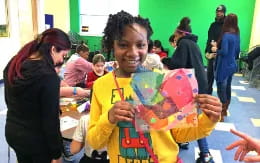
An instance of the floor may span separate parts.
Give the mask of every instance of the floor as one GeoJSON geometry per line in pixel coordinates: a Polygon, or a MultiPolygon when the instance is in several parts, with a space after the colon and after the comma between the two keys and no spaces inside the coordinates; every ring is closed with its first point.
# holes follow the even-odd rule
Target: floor
{"type": "MultiPolygon", "coordinates": [[[[259,107],[260,103],[260,90],[251,87],[240,74],[236,74],[233,79],[232,84],[232,98],[231,102],[228,116],[223,123],[219,122],[214,130],[211,135],[207,137],[207,138],[211,153],[213,156],[216,163],[233,163],[237,162],[233,160],[235,150],[230,151],[226,151],[225,147],[232,142],[239,138],[233,135],[229,131],[230,128],[234,128],[257,138],[260,138],[260,111],[259,107]]],[[[16,163],[16,157],[13,151],[10,152],[10,157],[8,157],[8,146],[5,140],[4,131],[5,122],[6,114],[6,106],[4,103],[4,96],[3,94],[4,90],[3,85],[0,85],[0,159],[0,163],[8,163],[8,158],[10,158],[10,163],[16,163]]],[[[179,153],[181,157],[185,163],[194,163],[199,151],[198,152],[197,142],[195,141],[190,143],[188,150],[183,150],[179,153]]],[[[217,96],[216,95],[216,89],[215,87],[213,95],[217,96]]]]}

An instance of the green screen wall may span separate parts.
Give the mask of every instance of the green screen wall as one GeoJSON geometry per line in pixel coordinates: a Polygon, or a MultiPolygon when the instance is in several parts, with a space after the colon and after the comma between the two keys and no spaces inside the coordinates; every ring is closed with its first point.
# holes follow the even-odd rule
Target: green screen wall
{"type": "MultiPolygon", "coordinates": [[[[145,17],[150,19],[151,23],[154,33],[151,39],[158,39],[162,41],[164,48],[169,50],[169,54],[172,55],[173,49],[169,44],[168,40],[169,36],[173,33],[179,22],[182,17],[186,16],[190,17],[192,30],[194,34],[198,35],[199,38],[198,43],[204,56],[204,52],[207,37],[207,32],[210,25],[214,20],[215,16],[215,11],[216,7],[220,4],[224,4],[227,8],[227,13],[234,13],[238,15],[240,31],[241,43],[241,50],[247,50],[249,45],[251,31],[251,27],[252,23],[254,10],[255,0],[212,0],[208,1],[204,0],[197,0],[195,1],[189,0],[139,0],[139,12],[141,16],[145,17]]],[[[71,31],[79,32],[79,0],[70,0],[70,19],[71,31]]],[[[83,36],[82,39],[86,41],[92,51],[97,50],[101,48],[100,42],[101,38],[99,37],[93,37],[83,36]]],[[[204,64],[207,63],[204,57],[204,64]]]]}
{"type": "MultiPolygon", "coordinates": [[[[248,49],[249,44],[254,10],[255,0],[246,0],[248,1],[240,0],[198,0],[194,1],[190,0],[159,0],[139,0],[139,13],[144,17],[148,17],[150,19],[154,33],[151,39],[158,39],[162,41],[164,47],[170,50],[170,56],[173,52],[173,50],[170,46],[168,40],[169,36],[173,33],[182,17],[186,16],[190,17],[191,21],[192,32],[199,36],[198,43],[202,52],[204,53],[205,46],[207,39],[207,32],[210,25],[214,20],[216,7],[221,4],[224,4],[227,8],[227,13],[234,13],[238,15],[240,31],[241,39],[241,50],[245,50],[248,49]]],[[[206,63],[204,56],[204,65],[206,63]]]]}

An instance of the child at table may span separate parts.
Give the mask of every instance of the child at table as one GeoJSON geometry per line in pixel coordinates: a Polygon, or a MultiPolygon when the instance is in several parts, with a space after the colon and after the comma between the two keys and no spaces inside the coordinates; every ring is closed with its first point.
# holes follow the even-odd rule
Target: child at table
{"type": "Polygon", "coordinates": [[[71,141],[70,150],[71,154],[75,154],[81,151],[81,150],[85,145],[85,153],[83,157],[81,159],[79,163],[88,163],[86,162],[95,163],[109,163],[109,161],[107,158],[107,152],[105,148],[101,150],[93,150],[85,141],[88,123],[89,119],[89,115],[83,115],[80,120],[78,125],[74,133],[72,143],[71,141]]]}
{"type": "Polygon", "coordinates": [[[101,54],[96,54],[93,58],[92,62],[93,64],[93,71],[92,71],[87,74],[86,87],[86,88],[90,88],[91,89],[95,80],[102,76],[106,74],[105,67],[105,57],[101,54]]]}
{"type": "MultiPolygon", "coordinates": [[[[70,97],[74,96],[83,97],[89,97],[90,93],[90,91],[82,88],[80,87],[72,87],[68,85],[65,81],[61,79],[60,84],[60,97],[70,97]]],[[[56,64],[55,67],[55,71],[56,71],[58,75],[59,73],[63,63],[59,63],[61,64],[56,64]]]]}
{"type": "Polygon", "coordinates": [[[87,73],[92,71],[92,63],[91,63],[87,61],[89,53],[89,49],[87,45],[83,44],[82,44],[78,46],[76,50],[77,53],[72,55],[71,60],[70,58],[66,64],[64,75],[64,81],[70,86],[75,86],[85,88],[85,81],[86,75],[87,73]]]}

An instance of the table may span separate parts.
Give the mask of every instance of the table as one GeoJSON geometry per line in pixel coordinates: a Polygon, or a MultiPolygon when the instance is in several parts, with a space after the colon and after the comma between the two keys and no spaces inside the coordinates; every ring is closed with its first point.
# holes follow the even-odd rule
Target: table
{"type": "MultiPolygon", "coordinates": [[[[84,113],[80,113],[76,110],[69,110],[71,111],[62,112],[62,115],[60,116],[61,118],[67,116],[68,116],[77,120],[79,120],[82,115],[84,115],[84,113]]],[[[63,138],[67,139],[72,140],[73,135],[76,128],[76,126],[71,128],[70,128],[61,132],[63,138]]]]}
{"type": "MultiPolygon", "coordinates": [[[[64,100],[61,100],[60,107],[60,109],[62,113],[60,117],[61,118],[67,116],[74,119],[78,120],[80,119],[82,115],[89,114],[85,112],[82,113],[78,112],[77,107],[77,102],[82,101],[82,98],[77,98],[73,97],[75,98],[65,98],[65,102],[64,100]],[[64,104],[66,105],[61,105],[64,104]],[[67,100],[67,104],[66,102],[67,100]]],[[[73,127],[68,129],[61,131],[62,137],[69,140],[72,140],[73,135],[76,128],[76,126],[73,127]]]]}

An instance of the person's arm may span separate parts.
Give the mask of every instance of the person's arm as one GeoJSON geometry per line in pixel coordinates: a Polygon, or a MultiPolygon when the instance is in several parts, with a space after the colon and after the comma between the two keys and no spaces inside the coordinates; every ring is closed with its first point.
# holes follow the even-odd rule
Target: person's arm
{"type": "Polygon", "coordinates": [[[61,157],[58,159],[54,159],[50,162],[53,163],[62,163],[62,161],[61,157]]]}
{"type": "Polygon", "coordinates": [[[81,57],[79,58],[75,61],[75,65],[76,69],[82,72],[86,72],[87,73],[92,71],[93,70],[93,66],[92,63],[88,62],[88,61],[81,57]]]}
{"type": "Polygon", "coordinates": [[[76,153],[80,152],[84,145],[84,143],[76,141],[77,140],[72,140],[71,144],[70,145],[70,150],[71,154],[78,154],[76,153]]]}
{"type": "Polygon", "coordinates": [[[102,95],[100,93],[98,96],[97,92],[101,92],[99,89],[101,82],[100,84],[97,80],[93,86],[93,90],[91,100],[90,119],[88,128],[87,141],[90,146],[95,149],[100,149],[106,146],[109,140],[114,128],[116,127],[116,124],[111,123],[108,118],[108,111],[102,112],[102,107],[100,103],[100,100],[108,100],[106,99],[102,99],[102,95]]]}
{"type": "Polygon", "coordinates": [[[77,96],[82,97],[88,97],[90,93],[90,91],[79,87],[60,87],[60,96],[63,97],[77,96]]]}
{"type": "Polygon", "coordinates": [[[199,107],[203,112],[199,115],[198,120],[198,124],[196,127],[180,128],[176,128],[172,129],[173,136],[177,143],[178,142],[186,142],[196,140],[204,137],[210,135],[210,134],[213,130],[216,124],[220,119],[222,107],[220,100],[216,97],[210,95],[204,94],[200,94],[195,97],[195,102],[197,102],[199,107]]]}
{"type": "Polygon", "coordinates": [[[244,133],[232,129],[229,131],[235,135],[236,135],[243,139],[241,139],[239,140],[234,142],[226,147],[226,150],[231,150],[237,147],[239,147],[238,148],[235,154],[234,159],[235,160],[243,161],[248,162],[259,162],[260,160],[260,140],[258,139],[256,139],[244,133]],[[255,156],[246,156],[249,151],[255,151],[259,154],[255,156]]]}
{"type": "Polygon", "coordinates": [[[238,44],[236,46],[236,54],[235,59],[239,59],[240,49],[240,37],[238,40],[238,44]]]}
{"type": "Polygon", "coordinates": [[[62,151],[63,147],[61,134],[60,131],[59,108],[59,93],[60,83],[57,74],[53,73],[53,74],[44,75],[39,84],[41,84],[41,93],[39,101],[41,106],[40,110],[41,114],[41,122],[42,122],[38,128],[42,128],[43,134],[45,138],[46,144],[48,148],[49,153],[52,159],[59,159],[61,156],[62,151]]]}
{"type": "MultiPolygon", "coordinates": [[[[211,38],[215,37],[213,35],[213,23],[212,23],[209,28],[208,33],[208,37],[205,50],[205,53],[209,53],[213,52],[211,50],[211,46],[212,48],[211,42],[213,39],[211,38]]],[[[216,41],[218,40],[213,40],[216,41]]]]}
{"type": "MultiPolygon", "coordinates": [[[[217,55],[223,55],[221,56],[229,55],[229,43],[228,39],[229,39],[227,35],[225,34],[224,33],[221,43],[221,49],[217,49],[217,51],[216,49],[217,55]]],[[[215,50],[212,49],[213,53],[215,50]]]]}
{"type": "Polygon", "coordinates": [[[83,147],[85,143],[84,143],[86,135],[89,118],[89,115],[85,115],[83,116],[82,116],[75,130],[73,135],[73,139],[70,145],[70,151],[72,154],[76,154],[76,153],[80,152],[80,151],[83,147]]]}

